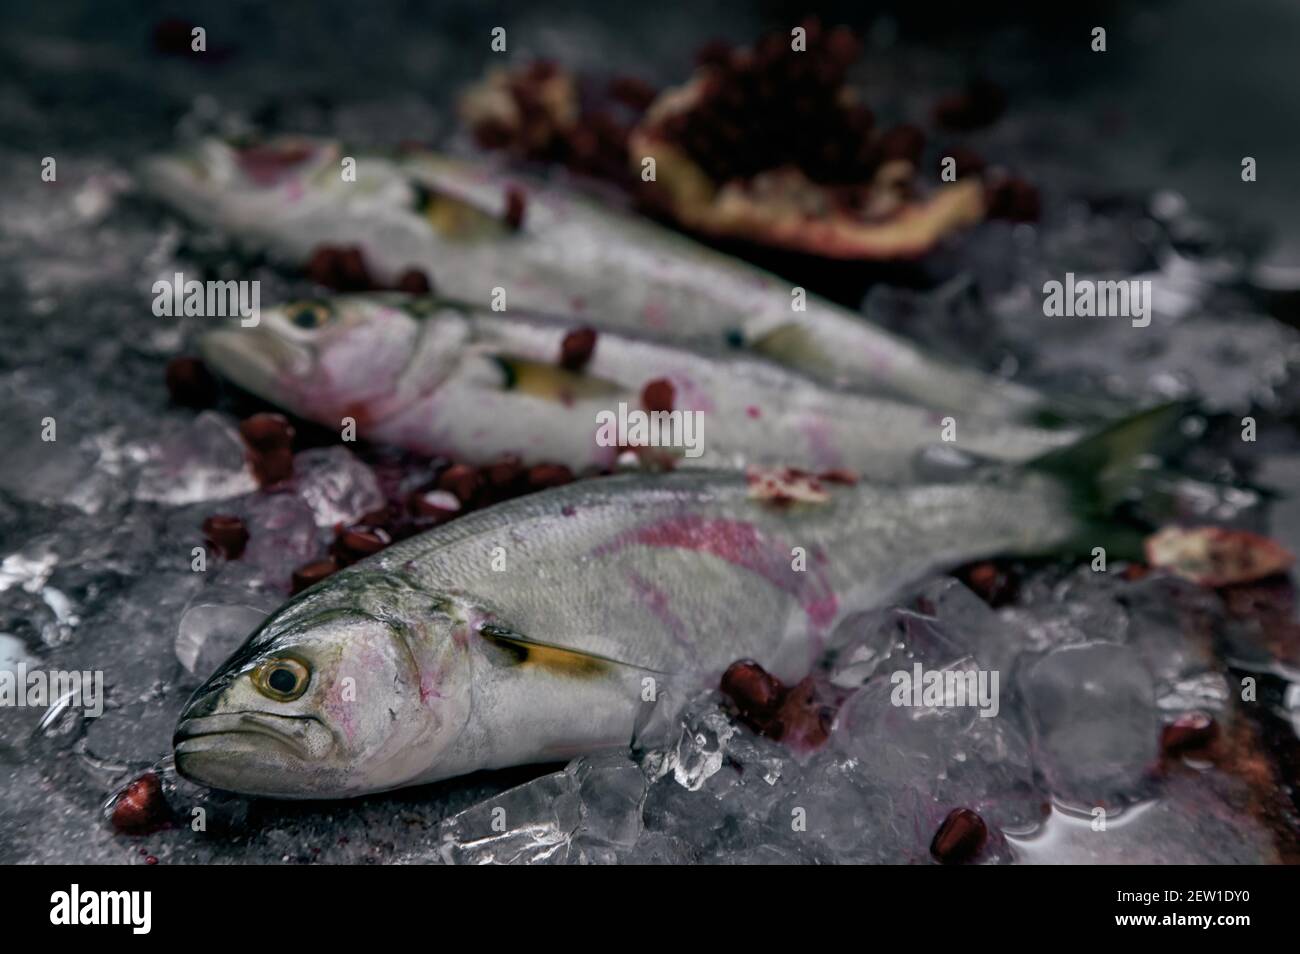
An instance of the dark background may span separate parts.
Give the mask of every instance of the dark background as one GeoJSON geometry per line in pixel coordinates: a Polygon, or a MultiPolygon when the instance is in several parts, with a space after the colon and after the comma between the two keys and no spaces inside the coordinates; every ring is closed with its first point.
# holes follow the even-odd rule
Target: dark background
{"type": "MultiPolygon", "coordinates": [[[[1300,6],[1283,0],[1252,0],[1078,4],[996,3],[579,2],[485,3],[478,0],[327,2],[309,3],[7,3],[0,12],[0,140],[72,149],[98,139],[109,152],[169,141],[172,125],[205,93],[261,119],[269,103],[297,99],[323,107],[384,99],[406,111],[412,138],[445,131],[450,94],[488,65],[490,28],[507,27],[511,60],[550,55],[569,64],[626,72],[662,84],[683,79],[699,42],[717,36],[742,42],[766,27],[787,26],[810,12],[858,27],[870,40],[861,70],[868,78],[887,70],[900,51],[923,46],[955,81],[976,72],[1004,83],[1015,94],[1012,109],[1038,104],[1069,112],[1075,122],[1098,124],[1097,147],[1113,162],[1125,155],[1131,176],[1184,190],[1195,202],[1240,207],[1284,230],[1295,220],[1297,198],[1285,175],[1299,153],[1300,105],[1295,59],[1300,43],[1300,6]],[[209,56],[200,63],[158,55],[150,39],[158,23],[174,17],[208,29],[209,56]],[[1240,157],[1249,154],[1259,159],[1259,181],[1248,190],[1236,189],[1240,157]],[[1108,28],[1108,52],[1091,53],[1088,32],[1097,25],[1108,28]],[[417,115],[412,99],[432,105],[431,115],[417,115]]],[[[906,91],[868,88],[868,99],[877,108],[906,91]]]]}

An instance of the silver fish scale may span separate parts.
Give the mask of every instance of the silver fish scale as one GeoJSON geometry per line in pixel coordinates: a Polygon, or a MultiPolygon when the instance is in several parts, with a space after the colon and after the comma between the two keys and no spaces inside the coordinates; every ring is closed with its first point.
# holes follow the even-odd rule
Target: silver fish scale
{"type": "Polygon", "coordinates": [[[806,311],[794,312],[790,284],[655,225],[539,182],[528,185],[524,225],[516,232],[492,228],[472,235],[444,235],[416,211],[416,185],[466,203],[487,222],[498,222],[508,188],[519,186],[519,178],[495,173],[487,166],[427,156],[395,163],[374,156],[364,160],[361,187],[340,186],[335,175],[313,179],[305,201],[290,203],[270,190],[217,185],[159,157],[144,163],[141,176],[146,187],[193,219],[218,228],[275,257],[299,265],[320,245],[358,245],[376,278],[389,285],[411,266],[425,270],[442,293],[482,306],[507,290],[510,304],[546,313],[582,316],[605,328],[641,331],[691,347],[735,340],[755,348],[780,329],[796,332],[779,350],[779,360],[825,381],[898,397],[948,411],[1015,419],[1042,406],[1043,397],[1029,389],[926,355],[913,343],[825,300],[808,297],[806,311]]]}
{"type": "Polygon", "coordinates": [[[1035,553],[1061,545],[1077,530],[1063,488],[1029,472],[990,483],[901,488],[862,486],[832,488],[829,502],[780,506],[750,498],[744,476],[683,472],[658,478],[630,475],[574,484],[518,499],[468,516],[395,546],[333,578],[375,569],[399,573],[431,593],[456,595],[480,607],[487,617],[532,639],[663,672],[720,669],[737,658],[753,657],[786,674],[799,674],[841,617],[871,606],[928,571],[996,552],[1035,553]],[[794,547],[805,549],[806,569],[794,570],[794,547]],[[494,553],[505,560],[505,570],[493,570],[494,553]]]}
{"type": "MultiPolygon", "coordinates": [[[[939,441],[940,415],[924,407],[857,392],[827,389],[807,376],[754,355],[703,347],[697,353],[633,335],[604,332],[585,372],[630,389],[624,399],[638,400],[642,385],[655,376],[674,374],[708,399],[706,451],[699,459],[681,458],[681,466],[723,467],[723,461],[745,460],[762,464],[779,462],[798,464],[828,455],[837,463],[874,480],[902,480],[912,478],[915,453],[939,441]]],[[[1022,461],[1079,439],[1078,431],[1046,431],[962,413],[961,447],[975,455],[1022,461]]],[[[514,314],[508,319],[473,311],[467,315],[476,342],[496,345],[504,352],[544,362],[553,360],[571,323],[514,314]]]]}

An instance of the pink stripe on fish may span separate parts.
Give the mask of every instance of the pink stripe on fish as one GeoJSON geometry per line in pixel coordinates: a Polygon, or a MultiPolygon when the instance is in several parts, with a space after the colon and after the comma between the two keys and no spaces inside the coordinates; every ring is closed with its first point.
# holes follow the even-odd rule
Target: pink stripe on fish
{"type": "Polygon", "coordinates": [[[649,611],[665,628],[679,645],[693,650],[694,646],[685,623],[672,611],[670,604],[670,596],[663,590],[634,571],[629,571],[627,577],[637,595],[649,611]]]}
{"type": "Polygon", "coordinates": [[[442,699],[442,694],[439,690],[442,672],[430,672],[421,673],[419,691],[421,704],[426,705],[432,699],[442,699]]]}
{"type": "Polygon", "coordinates": [[[825,631],[834,623],[838,611],[838,601],[825,575],[825,556],[819,552],[813,555],[814,566],[801,573],[791,568],[790,546],[765,539],[751,523],[723,518],[706,518],[693,514],[686,514],[635,528],[596,548],[592,555],[600,556],[618,552],[630,546],[681,548],[712,555],[757,574],[772,586],[796,599],[816,631],[825,631]]]}

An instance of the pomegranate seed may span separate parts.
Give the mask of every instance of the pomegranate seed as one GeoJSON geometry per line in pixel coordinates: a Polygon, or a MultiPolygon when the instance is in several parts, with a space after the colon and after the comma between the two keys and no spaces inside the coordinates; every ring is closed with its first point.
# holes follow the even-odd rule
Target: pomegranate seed
{"type": "Polygon", "coordinates": [[[959,570],[956,575],[973,591],[992,607],[1001,607],[1011,601],[1018,591],[1018,584],[1014,575],[994,562],[983,561],[959,570]]]}
{"type": "Polygon", "coordinates": [[[1171,755],[1204,748],[1217,737],[1218,729],[1216,721],[1206,713],[1197,711],[1182,714],[1163,728],[1161,740],[1164,751],[1171,755]]]}
{"type": "Polygon", "coordinates": [[[403,272],[399,278],[396,287],[401,292],[414,295],[429,295],[432,290],[432,285],[426,273],[419,269],[411,268],[403,272]]]}
{"type": "Polygon", "coordinates": [[[375,284],[369,273],[360,249],[355,246],[338,247],[325,245],[317,247],[311,255],[306,268],[307,275],[313,282],[338,291],[364,291],[373,289],[375,284]]]}
{"type": "Polygon", "coordinates": [[[249,538],[249,533],[241,518],[231,515],[213,515],[203,521],[202,530],[209,545],[230,560],[238,559],[243,553],[249,538]]]}
{"type": "Polygon", "coordinates": [[[669,412],[673,410],[675,391],[671,382],[666,379],[657,379],[648,383],[643,390],[642,403],[644,409],[650,412],[661,411],[669,412]]]}
{"type": "Polygon", "coordinates": [[[317,246],[309,257],[305,270],[308,278],[313,282],[323,286],[332,288],[336,287],[339,268],[339,253],[336,248],[329,246],[317,246]]]}
{"type": "Polygon", "coordinates": [[[293,452],[287,448],[278,448],[266,451],[253,453],[250,457],[250,462],[259,487],[266,488],[282,483],[293,476],[293,452]]]}
{"type": "Polygon", "coordinates": [[[196,409],[209,408],[216,403],[218,395],[218,385],[216,380],[201,360],[191,357],[178,357],[171,360],[165,368],[165,381],[171,401],[175,404],[196,409]]]}
{"type": "Polygon", "coordinates": [[[118,831],[139,834],[154,830],[165,821],[168,813],[159,778],[155,773],[148,772],[133,781],[120,793],[113,806],[111,817],[112,824],[118,831]]]}
{"type": "Polygon", "coordinates": [[[511,231],[519,231],[523,226],[526,209],[526,193],[520,188],[511,184],[506,191],[506,204],[504,216],[504,222],[511,231]]]}
{"type": "Polygon", "coordinates": [[[810,675],[787,692],[776,714],[776,722],[780,728],[778,738],[790,745],[805,750],[818,748],[829,738],[835,715],[834,707],[824,704],[820,698],[815,680],[810,675]]]}
{"type": "Polygon", "coordinates": [[[560,365],[570,371],[580,371],[589,361],[594,351],[597,338],[596,332],[590,328],[580,328],[569,331],[564,337],[561,347],[560,365]]]}
{"type": "Polygon", "coordinates": [[[441,474],[438,480],[438,488],[453,493],[462,504],[468,503],[474,496],[481,485],[481,476],[475,468],[464,464],[454,464],[441,474]]]}
{"type": "Polygon", "coordinates": [[[956,808],[946,817],[933,838],[930,848],[932,856],[942,864],[959,864],[974,859],[983,848],[987,840],[988,832],[986,823],[976,812],[965,808],[956,808]]]}
{"type": "Polygon", "coordinates": [[[276,413],[257,413],[240,422],[239,428],[241,435],[250,448],[257,451],[264,451],[289,447],[294,437],[294,429],[284,416],[276,413]]]}
{"type": "Polygon", "coordinates": [[[780,704],[784,691],[783,684],[753,660],[741,660],[732,663],[723,674],[720,683],[720,690],[729,697],[743,716],[767,716],[773,714],[780,704]]]}
{"type": "Polygon", "coordinates": [[[445,490],[431,490],[411,494],[408,503],[411,510],[420,517],[429,518],[439,522],[457,515],[461,509],[461,503],[455,495],[445,490]]]}
{"type": "Polygon", "coordinates": [[[525,475],[525,470],[518,458],[508,457],[486,467],[485,470],[488,482],[493,488],[504,489],[511,488],[522,480],[525,475]]]}
{"type": "Polygon", "coordinates": [[[354,246],[350,246],[341,250],[339,259],[340,271],[343,282],[342,290],[354,290],[361,291],[371,289],[374,284],[370,276],[360,249],[354,246]]]}
{"type": "Polygon", "coordinates": [[[392,543],[392,537],[387,531],[381,528],[363,525],[355,525],[339,532],[336,542],[336,561],[350,563],[379,552],[392,543]]]}
{"type": "Polygon", "coordinates": [[[836,468],[820,473],[817,478],[827,483],[847,486],[856,484],[858,481],[858,477],[853,471],[842,468],[836,468]]]}
{"type": "Polygon", "coordinates": [[[337,563],[332,557],[322,560],[313,562],[300,567],[292,573],[292,593],[296,594],[335,573],[339,568],[337,563]]]}
{"type": "Polygon", "coordinates": [[[530,487],[539,490],[563,485],[573,481],[574,477],[572,472],[567,466],[556,464],[539,464],[529,469],[527,480],[530,487]]]}

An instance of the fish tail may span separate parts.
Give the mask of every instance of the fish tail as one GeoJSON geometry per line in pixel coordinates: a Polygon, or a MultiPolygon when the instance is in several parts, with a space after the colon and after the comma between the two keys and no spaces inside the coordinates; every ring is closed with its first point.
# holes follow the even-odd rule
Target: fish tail
{"type": "Polygon", "coordinates": [[[1182,438],[1177,425],[1189,409],[1184,402],[1170,402],[1148,409],[1104,427],[1067,446],[1051,450],[1025,465],[1028,470],[1050,476],[1068,488],[1073,512],[1081,527],[1077,543],[1084,553],[1099,544],[1119,558],[1140,557],[1145,532],[1133,525],[1131,514],[1158,485],[1150,477],[1161,472],[1155,469],[1162,455],[1172,451],[1182,438]]]}
{"type": "Polygon", "coordinates": [[[1073,395],[1067,396],[1054,395],[1049,398],[1040,398],[1028,406],[1013,418],[1016,423],[1047,430],[1056,430],[1081,427],[1104,426],[1110,423],[1126,424],[1126,407],[1121,401],[1105,397],[1086,398],[1073,395]]]}

